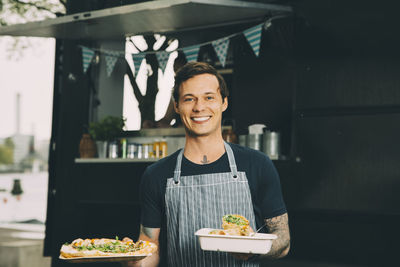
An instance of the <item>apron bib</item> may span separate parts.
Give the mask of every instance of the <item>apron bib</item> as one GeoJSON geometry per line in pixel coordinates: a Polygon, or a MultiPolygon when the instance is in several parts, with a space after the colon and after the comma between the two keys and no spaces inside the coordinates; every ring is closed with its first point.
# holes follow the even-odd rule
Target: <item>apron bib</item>
{"type": "Polygon", "coordinates": [[[202,266],[206,267],[213,266],[244,266],[248,267],[259,266],[257,263],[238,260],[228,253],[223,252],[205,251],[201,250],[200,245],[195,233],[198,229],[205,228],[210,228],[221,229],[222,221],[222,217],[227,214],[239,214],[244,216],[249,220],[251,228],[256,229],[254,213],[248,181],[244,172],[238,172],[233,153],[231,147],[225,142],[225,147],[228,157],[230,168],[230,172],[224,173],[218,173],[187,176],[181,176],[181,166],[183,154],[183,148],[179,153],[177,159],[174,177],[167,180],[165,197],[167,224],[167,247],[168,263],[170,267],[181,266],[202,266]]]}

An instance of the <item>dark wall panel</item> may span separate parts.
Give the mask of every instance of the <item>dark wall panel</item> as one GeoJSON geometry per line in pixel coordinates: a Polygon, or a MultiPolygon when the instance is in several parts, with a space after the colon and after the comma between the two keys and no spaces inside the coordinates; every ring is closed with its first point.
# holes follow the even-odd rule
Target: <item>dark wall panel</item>
{"type": "Polygon", "coordinates": [[[238,39],[235,45],[235,62],[232,91],[231,96],[232,115],[236,122],[237,129],[239,134],[247,134],[248,125],[259,123],[264,124],[271,130],[281,132],[281,140],[283,154],[288,155],[290,148],[290,144],[292,113],[292,105],[294,86],[295,68],[293,62],[291,62],[286,52],[272,47],[269,38],[268,32],[264,32],[260,52],[260,56],[256,57],[244,37],[238,39]]]}
{"type": "Polygon", "coordinates": [[[337,58],[330,57],[328,58],[308,59],[300,62],[298,71],[297,98],[297,109],[331,108],[346,107],[392,106],[400,105],[400,74],[400,60],[393,58],[372,58],[367,56],[362,58],[342,58],[337,58]]]}
{"type": "Polygon", "coordinates": [[[378,115],[368,115],[309,117],[299,118],[296,124],[296,132],[297,154],[301,159],[301,163],[295,165],[297,192],[295,198],[296,208],[305,209],[348,210],[383,213],[393,213],[400,214],[400,209],[398,203],[400,203],[400,169],[398,161],[400,157],[400,144],[398,140],[400,133],[398,125],[400,121],[400,114],[382,114],[378,115]]]}

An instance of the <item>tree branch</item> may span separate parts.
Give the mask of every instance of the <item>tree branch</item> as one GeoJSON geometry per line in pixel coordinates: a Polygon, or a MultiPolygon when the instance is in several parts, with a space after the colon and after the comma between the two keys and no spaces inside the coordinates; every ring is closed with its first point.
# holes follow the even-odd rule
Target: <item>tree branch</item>
{"type": "Polygon", "coordinates": [[[128,63],[125,58],[126,66],[126,73],[128,76],[133,89],[133,92],[138,102],[141,103],[143,102],[143,98],[144,98],[141,93],[139,88],[135,80],[135,78],[131,69],[128,63]]]}

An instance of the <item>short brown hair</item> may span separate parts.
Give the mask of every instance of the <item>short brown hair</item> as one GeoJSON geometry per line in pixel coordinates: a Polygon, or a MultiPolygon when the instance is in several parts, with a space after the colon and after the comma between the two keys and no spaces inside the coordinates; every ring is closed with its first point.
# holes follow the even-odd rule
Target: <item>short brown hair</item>
{"type": "Polygon", "coordinates": [[[179,101],[179,90],[182,83],[197,75],[204,74],[209,74],[213,75],[217,78],[219,85],[219,90],[223,101],[229,96],[229,92],[224,79],[217,71],[214,67],[207,63],[201,62],[189,62],[177,71],[175,78],[175,83],[173,91],[173,96],[176,103],[180,102],[179,101]]]}

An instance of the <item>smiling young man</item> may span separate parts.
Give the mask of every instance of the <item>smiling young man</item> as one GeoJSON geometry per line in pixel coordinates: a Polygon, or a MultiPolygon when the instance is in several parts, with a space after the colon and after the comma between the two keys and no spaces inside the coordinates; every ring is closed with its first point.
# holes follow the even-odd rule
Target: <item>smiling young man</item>
{"type": "Polygon", "coordinates": [[[194,62],[186,64],[176,73],[174,92],[175,110],[180,116],[186,131],[186,142],[184,148],[148,167],[142,177],[141,190],[142,211],[141,216],[141,231],[139,239],[152,241],[160,245],[158,253],[140,262],[132,263],[132,266],[155,266],[159,263],[163,266],[259,266],[258,262],[264,259],[280,258],[288,254],[290,241],[287,215],[281,192],[279,177],[272,163],[264,153],[224,142],[221,131],[222,114],[228,107],[228,91],[222,76],[211,66],[205,63],[194,62]],[[221,228],[221,217],[227,214],[240,214],[248,219],[252,228],[256,229],[265,223],[268,232],[278,235],[269,254],[258,256],[247,254],[232,254],[221,252],[202,251],[194,234],[199,228],[221,228]]]}

